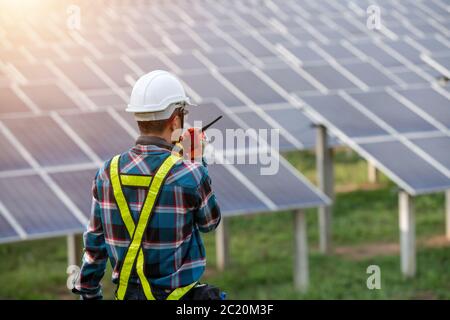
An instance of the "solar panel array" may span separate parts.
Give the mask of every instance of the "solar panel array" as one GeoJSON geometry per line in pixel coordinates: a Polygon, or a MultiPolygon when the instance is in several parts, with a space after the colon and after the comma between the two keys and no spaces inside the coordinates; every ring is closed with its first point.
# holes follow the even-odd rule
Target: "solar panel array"
{"type": "MultiPolygon", "coordinates": [[[[11,1],[2,3],[0,13],[0,145],[3,151],[0,163],[0,241],[81,230],[89,211],[89,184],[95,169],[105,159],[129,147],[137,135],[133,120],[123,112],[133,84],[140,75],[155,69],[165,69],[176,73],[185,84],[190,95],[204,107],[192,113],[189,120],[212,120],[219,112],[227,115],[218,128],[233,127],[280,130],[280,150],[293,150],[314,147],[315,135],[311,120],[327,123],[334,134],[365,156],[370,158],[392,178],[412,194],[448,188],[448,157],[443,148],[448,144],[449,90],[436,84],[448,62],[450,25],[448,2],[441,0],[419,1],[269,1],[185,1],[115,1],[11,1]],[[367,7],[377,4],[381,10],[381,30],[372,30],[367,27],[367,7]],[[430,62],[427,57],[439,62],[440,68],[430,62]]],[[[225,213],[234,214],[324,204],[324,198],[283,160],[279,175],[260,178],[257,167],[212,165],[210,170],[225,213]]]]}
{"type": "MultiPolygon", "coordinates": [[[[169,63],[192,64],[192,55],[172,55],[167,65],[158,64],[158,55],[169,48],[126,47],[128,32],[122,41],[105,41],[90,39],[91,44],[83,37],[90,38],[95,32],[61,34],[68,30],[52,25],[57,20],[61,23],[67,18],[60,1],[46,7],[41,1],[36,9],[44,10],[35,18],[32,9],[21,23],[12,18],[14,9],[2,10],[1,38],[0,109],[0,145],[3,151],[0,164],[0,242],[14,241],[83,231],[90,213],[92,180],[99,165],[108,158],[131,147],[138,134],[135,122],[131,116],[123,111],[135,79],[145,72],[159,68],[174,70],[169,63]],[[42,21],[44,12],[49,20],[42,21]]],[[[260,176],[265,164],[210,164],[209,170],[224,216],[312,207],[326,204],[330,201],[300,174],[284,159],[279,158],[279,171],[274,175],[260,176]]],[[[220,129],[249,127],[233,114],[227,114],[227,105],[215,98],[208,102],[203,99],[202,106],[192,112],[194,118],[224,113],[224,118],[216,127],[220,129]]],[[[273,149],[267,162],[278,161],[278,151],[273,149]]],[[[83,14],[83,23],[89,24],[89,20],[83,14]]],[[[102,16],[93,19],[101,24],[102,16]]],[[[98,30],[97,26],[91,25],[89,29],[98,30]]],[[[195,75],[196,70],[185,75],[195,75]]],[[[234,160],[224,155],[226,161],[234,160]]],[[[101,8],[96,8],[97,12],[102,13],[101,8]]]]}
{"type": "Polygon", "coordinates": [[[345,142],[381,169],[402,188],[412,195],[446,190],[450,188],[450,94],[444,89],[437,87],[424,87],[411,89],[399,89],[395,90],[391,88],[379,91],[352,93],[341,92],[336,94],[303,98],[304,102],[310,107],[309,111],[345,142]]]}

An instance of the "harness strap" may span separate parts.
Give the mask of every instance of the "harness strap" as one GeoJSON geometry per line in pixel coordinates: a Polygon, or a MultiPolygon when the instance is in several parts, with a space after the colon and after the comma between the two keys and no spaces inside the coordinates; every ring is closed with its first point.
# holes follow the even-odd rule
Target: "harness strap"
{"type": "Polygon", "coordinates": [[[120,174],[120,180],[121,184],[125,186],[138,187],[149,187],[151,182],[152,178],[151,176],[144,176],[120,174]]]}
{"type": "MultiPolygon", "coordinates": [[[[119,174],[119,161],[120,155],[115,156],[111,162],[110,171],[110,175],[114,194],[120,213],[131,239],[125,258],[120,271],[119,279],[119,283],[116,295],[117,300],[123,300],[125,296],[129,280],[133,267],[136,261],[136,269],[145,295],[148,300],[155,300],[151,290],[150,284],[144,274],[144,257],[141,245],[143,236],[146,229],[162,186],[170,170],[180,158],[172,153],[163,163],[157,171],[154,177],[142,176],[123,175],[119,174]],[[136,227],[122,189],[122,185],[135,186],[149,186],[148,193],[141,210],[136,227]]],[[[196,282],[184,287],[175,289],[167,298],[169,300],[178,300],[197,283],[196,282]]]]}

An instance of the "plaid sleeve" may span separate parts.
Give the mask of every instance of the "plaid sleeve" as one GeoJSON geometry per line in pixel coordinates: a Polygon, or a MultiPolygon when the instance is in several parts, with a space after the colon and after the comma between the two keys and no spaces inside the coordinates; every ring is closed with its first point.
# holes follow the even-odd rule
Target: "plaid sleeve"
{"type": "Polygon", "coordinates": [[[211,186],[211,180],[205,167],[201,166],[203,172],[203,176],[197,188],[198,202],[198,207],[195,213],[195,221],[197,226],[201,232],[208,232],[215,229],[220,222],[221,218],[221,214],[220,209],[217,203],[216,198],[211,186]]]}
{"type": "Polygon", "coordinates": [[[83,296],[85,298],[93,299],[94,298],[102,298],[102,293],[100,281],[104,275],[108,257],[101,219],[101,206],[98,197],[98,189],[101,182],[98,178],[98,172],[92,188],[93,197],[92,202],[91,218],[88,225],[87,230],[84,234],[84,243],[85,251],[83,257],[82,265],[79,279],[76,288],[83,296]]]}

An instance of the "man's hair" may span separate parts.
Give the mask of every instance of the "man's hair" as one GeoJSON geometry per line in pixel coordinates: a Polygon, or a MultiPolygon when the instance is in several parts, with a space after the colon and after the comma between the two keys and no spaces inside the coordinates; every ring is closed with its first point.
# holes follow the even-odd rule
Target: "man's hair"
{"type": "Polygon", "coordinates": [[[180,108],[177,108],[168,119],[149,121],[137,121],[139,129],[141,134],[162,133],[168,125],[171,120],[177,115],[180,115],[180,108]]]}
{"type": "Polygon", "coordinates": [[[168,124],[169,120],[170,119],[163,119],[165,120],[145,121],[137,121],[139,129],[141,133],[141,134],[162,133],[168,124]]]}

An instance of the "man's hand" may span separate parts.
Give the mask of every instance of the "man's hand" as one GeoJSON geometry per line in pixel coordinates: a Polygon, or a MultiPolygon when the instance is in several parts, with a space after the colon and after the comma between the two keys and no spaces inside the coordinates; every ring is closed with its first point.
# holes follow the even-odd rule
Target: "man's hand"
{"type": "Polygon", "coordinates": [[[204,148],[206,146],[207,140],[205,133],[201,131],[201,128],[188,128],[183,134],[181,138],[181,143],[183,147],[183,154],[184,158],[192,161],[196,161],[201,162],[202,160],[204,148]]]}

